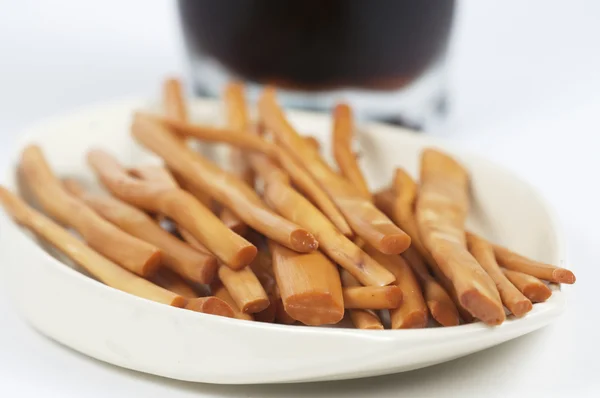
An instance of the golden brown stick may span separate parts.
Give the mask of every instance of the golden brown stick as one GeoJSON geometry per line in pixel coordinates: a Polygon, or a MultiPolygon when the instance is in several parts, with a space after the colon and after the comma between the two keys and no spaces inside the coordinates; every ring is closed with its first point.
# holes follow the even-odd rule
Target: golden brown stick
{"type": "Polygon", "coordinates": [[[506,248],[498,245],[493,245],[496,258],[499,264],[503,267],[512,270],[528,274],[537,278],[556,283],[562,283],[571,284],[575,283],[576,277],[570,270],[562,268],[532,260],[516,253],[512,252],[506,248]]]}
{"type": "Polygon", "coordinates": [[[537,278],[527,274],[512,270],[502,269],[504,274],[514,286],[526,296],[532,303],[544,302],[551,296],[552,292],[544,283],[537,278]]]}
{"type": "Polygon", "coordinates": [[[398,254],[410,247],[410,238],[370,202],[361,195],[360,191],[342,177],[337,174],[326,164],[317,151],[300,136],[287,120],[276,101],[274,89],[265,89],[259,101],[259,111],[261,120],[269,130],[273,132],[277,141],[286,151],[292,157],[304,167],[327,193],[344,216],[346,220],[355,233],[382,252],[390,254],[398,254]]]}
{"type": "Polygon", "coordinates": [[[391,329],[410,328],[423,328],[427,326],[428,320],[428,310],[421,290],[415,275],[410,267],[401,256],[393,255],[386,255],[381,253],[372,247],[367,245],[365,251],[396,276],[396,283],[403,293],[403,299],[402,303],[399,307],[390,310],[391,329]]]}
{"type": "Polygon", "coordinates": [[[184,121],[188,120],[188,114],[184,98],[182,86],[181,82],[175,78],[167,78],[163,85],[163,106],[165,115],[170,119],[174,119],[184,121]]]}
{"type": "Polygon", "coordinates": [[[269,300],[265,291],[262,287],[256,276],[251,269],[247,267],[236,271],[226,267],[220,267],[218,272],[220,280],[227,289],[234,300],[238,308],[245,313],[256,313],[261,311],[269,306],[269,300]]]}
{"type": "Polygon", "coordinates": [[[369,286],[349,287],[343,289],[344,307],[348,309],[374,309],[372,310],[397,308],[402,303],[402,292],[398,286],[392,285],[388,286],[369,286]]]}
{"type": "Polygon", "coordinates": [[[160,262],[160,252],[158,248],[126,233],[102,218],[78,199],[69,194],[62,186],[61,182],[52,172],[39,147],[35,146],[29,146],[22,152],[20,167],[21,174],[36,200],[46,212],[60,223],[72,227],[80,234],[90,247],[116,263],[141,276],[149,276],[155,272],[160,262]]]}
{"type": "Polygon", "coordinates": [[[421,188],[416,209],[417,221],[423,242],[444,274],[451,280],[461,304],[473,315],[489,325],[499,325],[505,320],[505,314],[499,294],[494,282],[467,250],[464,226],[469,206],[468,189],[468,173],[455,160],[443,153],[432,149],[427,149],[422,153],[421,166],[421,188]]]}
{"type": "MultiPolygon", "coordinates": [[[[240,98],[243,102],[243,87],[238,83],[231,83],[226,86],[224,94],[224,98],[227,116],[227,124],[229,128],[240,131],[247,131],[250,127],[250,123],[244,103],[238,104],[240,98]]],[[[232,167],[232,173],[250,186],[254,186],[254,174],[252,169],[248,163],[247,155],[241,150],[237,148],[230,148],[230,163],[232,167]]],[[[246,232],[247,225],[234,213],[230,209],[224,208],[221,213],[220,217],[231,229],[242,235],[246,232]]]]}
{"type": "Polygon", "coordinates": [[[427,306],[433,318],[442,326],[459,326],[460,320],[457,308],[451,297],[446,291],[430,274],[423,259],[415,248],[411,247],[401,255],[410,266],[419,280],[427,306]]]}
{"type": "Polygon", "coordinates": [[[303,229],[272,212],[260,199],[253,189],[233,175],[224,171],[214,164],[203,158],[183,145],[175,138],[171,132],[150,120],[138,117],[134,122],[132,129],[133,135],[141,144],[161,157],[169,166],[190,183],[211,194],[216,200],[233,211],[247,224],[264,235],[294,250],[301,252],[309,252],[317,249],[318,243],[314,237],[303,229]]]}
{"type": "Polygon", "coordinates": [[[178,275],[172,271],[165,268],[160,268],[149,280],[157,285],[175,293],[187,299],[194,298],[198,298],[198,293],[184,280],[178,275]]]}
{"type": "Polygon", "coordinates": [[[296,160],[283,151],[278,154],[279,162],[289,175],[297,189],[301,192],[323,212],[329,219],[340,231],[344,235],[349,237],[353,236],[353,232],[345,218],[336,205],[327,194],[318,184],[310,174],[306,172],[296,160]]]}
{"type": "MultiPolygon", "coordinates": [[[[372,330],[380,330],[384,329],[383,325],[376,313],[370,310],[353,309],[349,310],[350,318],[355,327],[359,329],[372,330]]],[[[342,284],[343,288],[354,287],[359,287],[361,286],[358,280],[351,275],[348,271],[342,269],[340,272],[342,284]]]]}
{"type": "Polygon", "coordinates": [[[532,309],[532,304],[504,275],[495,259],[493,246],[485,240],[474,234],[468,233],[467,238],[468,247],[471,253],[496,284],[498,290],[503,303],[510,312],[517,317],[522,317],[532,309]]]}
{"type": "Polygon", "coordinates": [[[205,142],[220,143],[228,144],[241,149],[262,153],[270,157],[276,156],[277,149],[275,145],[255,135],[247,134],[243,131],[229,128],[221,128],[191,124],[187,122],[146,113],[138,112],[135,117],[144,117],[162,125],[178,134],[189,137],[192,137],[205,142]]]}
{"type": "Polygon", "coordinates": [[[402,229],[408,233],[411,238],[412,245],[426,261],[435,277],[441,285],[451,297],[464,322],[469,323],[474,321],[474,317],[462,305],[451,282],[443,273],[430,253],[425,247],[421,238],[415,214],[415,209],[418,188],[416,183],[402,168],[396,169],[391,191],[383,191],[376,195],[375,199],[378,207],[394,220],[402,229]],[[384,210],[384,207],[389,208],[384,210]]]}
{"type": "Polygon", "coordinates": [[[319,141],[316,137],[312,136],[308,135],[310,136],[304,136],[304,140],[312,147],[318,151],[320,151],[321,147],[321,145],[319,141]]]}
{"type": "Polygon", "coordinates": [[[232,308],[224,301],[218,298],[213,296],[207,297],[202,297],[189,300],[185,307],[186,309],[198,312],[209,314],[222,316],[226,317],[233,318],[235,314],[232,308]]]}
{"type": "Polygon", "coordinates": [[[273,268],[285,310],[291,317],[307,325],[316,325],[335,324],[343,318],[344,312],[344,305],[340,278],[336,267],[328,258],[318,251],[307,254],[296,253],[282,246],[270,241],[269,245],[273,261],[273,268]]]}
{"type": "Polygon", "coordinates": [[[393,282],[394,278],[392,274],[366,254],[351,241],[338,231],[332,223],[316,208],[310,202],[288,185],[277,181],[273,181],[265,187],[264,198],[280,214],[304,227],[318,239],[321,245],[321,250],[342,267],[347,270],[364,285],[379,286],[384,286],[393,282]]]}
{"type": "Polygon", "coordinates": [[[226,265],[235,269],[241,268],[250,263],[256,254],[256,248],[243,238],[229,230],[217,217],[190,194],[178,188],[174,184],[156,180],[147,175],[144,180],[134,178],[128,175],[115,158],[105,152],[98,150],[93,150],[88,153],[88,162],[103,184],[116,197],[137,207],[166,215],[190,233],[205,246],[226,265]]]}
{"type": "Polygon", "coordinates": [[[162,251],[162,263],[170,269],[188,280],[200,283],[210,283],[215,275],[217,268],[217,261],[213,256],[202,253],[192,248],[161,228],[152,218],[142,211],[119,200],[112,197],[97,195],[87,192],[83,188],[77,181],[68,178],[64,183],[65,188],[72,194],[83,201],[101,216],[128,233],[154,245],[162,251]]]}
{"type": "Polygon", "coordinates": [[[333,155],[342,175],[353,185],[358,189],[365,198],[371,200],[371,194],[366,181],[360,169],[355,155],[352,150],[352,142],[354,131],[353,117],[351,108],[346,104],[337,104],[333,111],[333,155]]]}
{"type": "Polygon", "coordinates": [[[51,244],[96,278],[107,285],[119,290],[144,298],[161,303],[178,307],[182,307],[187,303],[185,298],[160,287],[126,270],[99,254],[87,245],[76,238],[67,231],[45,216],[31,208],[20,199],[5,188],[0,186],[0,202],[8,214],[19,224],[30,230],[51,244]]]}
{"type": "Polygon", "coordinates": [[[221,282],[216,282],[211,285],[211,291],[212,295],[219,298],[227,303],[232,308],[235,318],[245,320],[249,320],[251,321],[255,319],[251,314],[247,314],[243,312],[238,308],[236,303],[221,282]]]}
{"type": "MultiPolygon", "coordinates": [[[[337,226],[344,235],[348,236],[352,236],[352,230],[337,207],[328,196],[325,191],[321,189],[316,181],[292,158],[288,156],[282,151],[278,151],[276,158],[289,175],[296,186],[302,192],[337,226]]],[[[234,119],[235,127],[249,131],[249,119],[247,114],[246,101],[244,95],[243,87],[238,84],[228,86],[225,97],[230,120],[234,119]]],[[[268,159],[265,155],[257,154],[249,154],[251,164],[257,173],[260,173],[262,178],[267,181],[271,178],[278,178],[284,181],[289,181],[286,175],[278,168],[274,162],[268,159]]]]}

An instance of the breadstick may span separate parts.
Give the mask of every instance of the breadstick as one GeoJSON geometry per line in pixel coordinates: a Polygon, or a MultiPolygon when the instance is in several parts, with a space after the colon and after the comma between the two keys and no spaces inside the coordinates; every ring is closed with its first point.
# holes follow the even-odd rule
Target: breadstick
{"type": "MultiPolygon", "coordinates": [[[[247,131],[250,127],[249,117],[246,111],[243,95],[243,88],[241,84],[237,83],[231,83],[226,86],[224,93],[224,98],[227,116],[227,124],[229,128],[241,131],[247,131]],[[242,101],[240,105],[239,101],[242,101]]],[[[248,162],[247,156],[241,149],[231,147],[230,150],[230,163],[232,167],[232,173],[250,186],[254,186],[254,173],[248,162]]],[[[245,233],[247,226],[239,217],[228,208],[223,208],[220,217],[231,229],[242,235],[245,233]]]]}
{"type": "Polygon", "coordinates": [[[170,119],[174,119],[184,121],[188,121],[188,114],[184,99],[183,91],[181,82],[176,78],[167,78],[163,84],[163,106],[165,115],[170,119]]]}
{"type": "MultiPolygon", "coordinates": [[[[277,160],[290,176],[295,186],[311,200],[340,230],[345,236],[352,236],[352,230],[337,207],[324,191],[319,186],[317,182],[292,158],[288,156],[282,151],[277,151],[277,160]]],[[[243,123],[238,119],[235,127],[239,128],[243,125],[247,131],[249,125],[243,87],[238,84],[236,85],[230,85],[226,91],[225,98],[228,110],[232,118],[241,119],[243,123]]],[[[264,155],[258,154],[250,154],[252,167],[258,167],[257,173],[262,173],[262,177],[266,182],[270,178],[278,178],[282,180],[288,181],[288,177],[283,177],[284,173],[278,170],[277,166],[264,155]]]]}
{"type": "Polygon", "coordinates": [[[418,251],[420,255],[426,262],[437,280],[450,296],[462,318],[465,323],[470,323],[474,321],[474,317],[462,305],[451,282],[443,273],[431,254],[425,247],[421,238],[415,214],[415,209],[418,188],[416,183],[402,168],[397,168],[395,174],[391,191],[381,193],[376,196],[376,200],[378,207],[389,201],[388,210],[381,210],[389,216],[404,230],[410,235],[413,247],[418,251]]]}
{"type": "Polygon", "coordinates": [[[227,290],[222,284],[221,282],[216,282],[211,285],[211,291],[212,295],[219,298],[227,303],[232,308],[235,319],[248,320],[255,320],[251,314],[247,314],[241,311],[237,306],[235,302],[227,290]]]}
{"type": "Polygon", "coordinates": [[[371,200],[371,194],[365,179],[360,169],[355,155],[352,150],[352,142],[354,131],[353,117],[351,108],[346,104],[341,103],[335,106],[333,113],[333,155],[342,175],[353,185],[358,189],[365,198],[371,200]]]}
{"type": "Polygon", "coordinates": [[[537,278],[556,283],[562,283],[571,284],[575,283],[576,279],[575,275],[570,270],[562,268],[532,260],[511,251],[504,247],[497,245],[493,245],[495,255],[498,262],[502,267],[512,270],[528,274],[537,278]]]}
{"type": "Polygon", "coordinates": [[[321,250],[325,253],[334,261],[349,272],[364,285],[377,286],[384,286],[393,282],[394,278],[392,274],[366,254],[351,241],[338,231],[330,221],[305,198],[289,186],[278,181],[273,181],[265,187],[264,198],[275,210],[290,220],[304,227],[318,239],[321,245],[321,250]]]}
{"type": "Polygon", "coordinates": [[[269,300],[265,291],[262,287],[255,274],[248,267],[237,270],[233,270],[227,267],[219,267],[218,273],[221,281],[228,291],[234,300],[238,308],[245,313],[256,313],[261,311],[269,306],[269,300]]]}
{"type": "Polygon", "coordinates": [[[198,297],[198,293],[184,280],[178,275],[172,271],[166,268],[161,268],[149,279],[151,282],[159,286],[175,293],[187,299],[196,298],[198,297]]]}
{"type": "Polygon", "coordinates": [[[468,233],[467,238],[468,248],[471,253],[496,284],[498,290],[503,303],[510,312],[517,317],[522,317],[532,309],[532,304],[507,278],[503,273],[495,259],[493,246],[486,241],[473,233],[468,233]]]}
{"type": "Polygon", "coordinates": [[[269,245],[272,256],[274,272],[285,310],[291,317],[307,325],[318,325],[335,324],[343,318],[344,312],[344,305],[340,278],[336,266],[319,251],[307,254],[296,253],[270,240],[269,245]]]}
{"type": "Polygon", "coordinates": [[[428,320],[428,312],[426,304],[418,282],[411,268],[401,256],[395,255],[386,255],[367,245],[365,251],[396,276],[396,283],[403,293],[403,300],[400,306],[390,310],[391,329],[410,328],[423,328],[427,326],[428,320]]]}
{"type": "Polygon", "coordinates": [[[72,227],[80,234],[90,247],[114,262],[141,276],[149,276],[155,272],[161,260],[160,252],[158,248],[126,233],[102,218],[78,199],[66,192],[61,183],[53,173],[45,159],[41,149],[36,146],[32,145],[25,148],[21,156],[20,173],[36,200],[47,213],[61,224],[72,227]]]}
{"type": "Polygon", "coordinates": [[[253,189],[230,173],[226,172],[183,145],[174,136],[171,132],[150,120],[138,116],[134,121],[132,128],[133,135],[141,144],[161,157],[174,170],[181,176],[204,191],[209,192],[219,202],[230,209],[251,227],[266,236],[296,251],[303,252],[310,252],[317,249],[318,243],[314,237],[306,231],[272,212],[260,199],[253,189]]]}
{"type": "Polygon", "coordinates": [[[537,278],[533,276],[520,272],[506,269],[502,269],[503,273],[514,286],[533,303],[544,302],[551,296],[552,292],[544,283],[537,278]]]}
{"type": "Polygon", "coordinates": [[[388,286],[363,286],[343,288],[344,307],[347,309],[370,309],[375,310],[397,308],[401,304],[403,295],[401,289],[394,285],[388,286]]]}
{"type": "MultiPolygon", "coordinates": [[[[349,312],[350,318],[355,327],[359,329],[372,330],[383,330],[384,328],[382,322],[374,311],[367,309],[366,310],[360,309],[350,309],[349,312]]],[[[343,288],[354,287],[359,287],[361,286],[358,280],[351,275],[348,271],[341,269],[340,274],[343,288]]]]}
{"type": "Polygon", "coordinates": [[[416,249],[411,247],[401,255],[410,266],[419,280],[423,295],[430,313],[433,318],[442,326],[459,326],[460,320],[457,308],[451,297],[446,291],[431,275],[427,269],[424,260],[416,249]]]}
{"type": "Polygon", "coordinates": [[[464,225],[469,207],[468,190],[468,174],[456,161],[441,152],[427,148],[422,154],[421,165],[421,188],[416,209],[417,220],[424,245],[434,257],[435,261],[444,274],[451,280],[461,304],[473,315],[489,325],[499,325],[504,321],[505,315],[501,300],[494,282],[467,250],[464,225]]]}
{"type": "Polygon", "coordinates": [[[144,212],[113,197],[97,195],[87,192],[83,188],[76,180],[68,179],[63,182],[65,187],[70,193],[83,201],[100,216],[109,221],[128,233],[159,248],[162,252],[162,264],[189,281],[201,283],[210,283],[215,275],[217,267],[217,261],[213,256],[202,253],[192,248],[161,228],[155,221],[144,212]]]}
{"type": "Polygon", "coordinates": [[[120,199],[142,209],[159,213],[168,216],[190,233],[205,246],[226,265],[234,269],[239,269],[250,263],[256,254],[256,248],[243,238],[229,230],[217,217],[190,194],[176,187],[174,183],[156,179],[146,176],[144,180],[131,177],[111,155],[99,150],[93,150],[88,153],[88,162],[106,188],[114,195],[120,199]]]}
{"type": "Polygon", "coordinates": [[[270,157],[275,157],[277,149],[275,145],[257,136],[251,134],[247,134],[243,131],[229,128],[221,128],[191,124],[187,122],[142,112],[138,112],[135,117],[142,117],[153,121],[180,135],[195,138],[201,141],[215,143],[225,143],[238,148],[265,154],[270,157]]]}
{"type": "Polygon", "coordinates": [[[218,298],[213,296],[207,297],[202,297],[189,300],[185,307],[186,309],[198,312],[209,314],[222,316],[232,318],[234,317],[234,312],[232,308],[224,301],[218,298]]]}
{"type": "Polygon", "coordinates": [[[186,298],[162,288],[144,279],[121,267],[101,255],[44,215],[31,208],[20,199],[0,185],[0,202],[8,214],[19,224],[30,230],[48,242],[96,278],[107,285],[119,290],[150,300],[177,307],[183,307],[186,303],[186,298]]]}
{"type": "Polygon", "coordinates": [[[299,135],[286,119],[275,98],[275,93],[273,89],[265,89],[259,101],[259,112],[262,121],[274,135],[277,141],[285,151],[304,167],[327,193],[331,199],[337,206],[354,232],[366,241],[384,253],[393,254],[399,254],[410,246],[410,237],[392,222],[369,201],[362,196],[359,190],[331,169],[320,156],[318,152],[299,135]]]}

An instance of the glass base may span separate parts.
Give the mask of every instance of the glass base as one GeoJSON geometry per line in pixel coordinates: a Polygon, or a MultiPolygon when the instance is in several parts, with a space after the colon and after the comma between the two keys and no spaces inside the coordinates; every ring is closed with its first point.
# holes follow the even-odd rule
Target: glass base
{"type": "MultiPolygon", "coordinates": [[[[394,124],[417,130],[427,129],[432,124],[439,125],[446,115],[447,107],[446,82],[443,64],[441,60],[409,85],[397,90],[365,90],[352,88],[329,91],[302,91],[278,89],[278,96],[283,106],[299,109],[329,112],[338,102],[343,101],[349,103],[353,108],[357,119],[372,120],[394,124]]],[[[233,77],[217,63],[211,59],[203,58],[192,60],[191,66],[193,86],[196,94],[203,96],[220,97],[225,86],[233,77]]],[[[248,83],[248,98],[254,102],[259,96],[263,86],[258,84],[248,83]]]]}

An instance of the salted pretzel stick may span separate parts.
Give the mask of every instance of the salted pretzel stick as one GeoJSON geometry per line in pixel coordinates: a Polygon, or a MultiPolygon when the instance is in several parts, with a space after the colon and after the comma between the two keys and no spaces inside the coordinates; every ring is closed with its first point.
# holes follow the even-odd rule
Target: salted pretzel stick
{"type": "Polygon", "coordinates": [[[227,303],[232,308],[234,315],[236,319],[248,320],[252,321],[254,319],[253,315],[242,312],[237,306],[237,305],[227,290],[222,284],[221,282],[216,282],[211,285],[211,291],[212,295],[219,298],[227,303]]]}
{"type": "Polygon", "coordinates": [[[537,278],[533,276],[520,272],[506,269],[502,269],[503,273],[514,286],[533,303],[544,302],[551,296],[552,292],[544,283],[537,278]]]}
{"type": "Polygon", "coordinates": [[[167,118],[184,121],[188,121],[188,114],[184,98],[182,86],[181,82],[176,78],[167,78],[163,84],[163,104],[164,112],[167,118]]]}
{"type": "Polygon", "coordinates": [[[187,309],[197,312],[227,317],[234,318],[235,314],[231,306],[221,299],[213,296],[206,297],[202,297],[189,300],[185,307],[187,309]]]}
{"type": "MultiPolygon", "coordinates": [[[[371,310],[355,309],[351,309],[349,312],[350,318],[355,327],[359,329],[372,330],[383,330],[384,328],[377,314],[371,310]]],[[[344,288],[361,286],[358,280],[351,275],[348,271],[341,269],[340,273],[342,284],[344,288]]]]}
{"type": "Polygon", "coordinates": [[[469,206],[468,189],[469,178],[466,170],[448,155],[433,149],[427,149],[422,152],[421,165],[421,188],[416,208],[417,221],[423,242],[444,274],[451,280],[461,304],[473,315],[489,325],[498,325],[504,321],[505,315],[499,293],[493,281],[467,249],[464,226],[469,206]]]}
{"type": "Polygon", "coordinates": [[[419,280],[423,295],[430,313],[433,319],[443,326],[457,326],[460,322],[459,314],[456,306],[451,297],[446,291],[430,274],[425,264],[424,260],[416,249],[411,247],[401,255],[410,266],[419,280]]]}
{"type": "Polygon", "coordinates": [[[273,261],[273,269],[284,306],[286,312],[293,318],[307,325],[322,325],[338,323],[344,316],[344,305],[340,278],[336,266],[319,251],[306,254],[296,253],[272,241],[268,241],[273,261]]]}
{"type": "Polygon", "coordinates": [[[358,189],[365,198],[371,200],[371,194],[365,179],[358,164],[357,159],[352,150],[352,142],[354,131],[353,117],[351,108],[346,104],[341,103],[335,106],[333,113],[333,156],[343,176],[353,185],[358,189]]]}
{"type": "Polygon", "coordinates": [[[73,228],[80,234],[90,247],[114,262],[141,276],[149,276],[155,272],[160,262],[161,256],[158,248],[123,231],[102,218],[81,201],[68,193],[63,187],[59,179],[54,175],[43,154],[39,147],[31,145],[25,148],[21,156],[20,173],[35,198],[45,212],[62,224],[73,228]]]}
{"type": "Polygon", "coordinates": [[[130,177],[114,157],[103,151],[93,150],[88,153],[88,162],[103,184],[113,195],[126,202],[140,208],[166,215],[172,219],[190,233],[205,246],[226,265],[235,269],[241,268],[250,263],[256,254],[256,248],[243,238],[229,230],[217,217],[190,194],[176,186],[174,182],[168,183],[162,180],[152,178],[148,180],[147,176],[143,179],[130,177]]]}
{"type": "Polygon", "coordinates": [[[262,287],[255,274],[247,267],[237,270],[233,270],[228,267],[219,267],[218,273],[221,281],[228,291],[234,300],[238,308],[245,313],[256,313],[261,311],[269,306],[269,300],[265,291],[262,287]]]}
{"type": "Polygon", "coordinates": [[[501,270],[496,260],[493,247],[487,241],[472,233],[467,233],[467,241],[469,250],[482,267],[490,276],[496,285],[503,303],[510,312],[517,317],[522,317],[532,309],[532,302],[520,292],[507,278],[501,270]]]}
{"type": "Polygon", "coordinates": [[[364,198],[359,190],[331,169],[320,156],[318,151],[304,140],[289,123],[276,101],[274,89],[265,89],[259,101],[259,111],[262,122],[274,135],[277,141],[290,156],[294,157],[319,184],[337,206],[354,232],[383,253],[398,254],[407,249],[410,244],[410,237],[399,228],[372,204],[369,200],[364,198]]]}
{"type": "Polygon", "coordinates": [[[225,143],[240,149],[262,153],[270,157],[276,156],[277,149],[275,145],[259,137],[240,130],[228,128],[221,128],[187,123],[187,122],[142,112],[138,112],[135,117],[142,117],[150,119],[154,122],[162,125],[178,134],[188,137],[192,137],[204,142],[219,143],[225,143]]]}
{"type": "Polygon", "coordinates": [[[391,284],[390,286],[363,286],[343,288],[344,307],[347,309],[371,309],[373,310],[397,308],[401,304],[403,295],[399,287],[391,284]]]}
{"type": "Polygon", "coordinates": [[[504,247],[497,245],[493,245],[494,252],[497,260],[502,267],[512,270],[528,274],[537,278],[556,283],[574,284],[576,280],[575,276],[570,270],[532,260],[523,256],[513,252],[504,247]]]}
{"type": "Polygon", "coordinates": [[[403,293],[403,301],[396,309],[390,309],[391,329],[412,328],[423,328],[427,326],[428,320],[428,310],[420,287],[416,277],[408,263],[401,256],[395,255],[386,255],[367,245],[364,250],[381,264],[394,274],[396,278],[395,284],[400,288],[403,293]]]}
{"type": "Polygon", "coordinates": [[[113,197],[97,195],[85,191],[77,181],[71,179],[63,180],[64,187],[73,195],[80,199],[102,217],[128,233],[159,248],[162,252],[162,264],[188,280],[200,283],[210,283],[215,275],[217,267],[217,261],[213,256],[202,253],[182,242],[159,226],[152,218],[142,211],[128,204],[113,197]]]}
{"type": "Polygon", "coordinates": [[[142,117],[136,117],[132,127],[132,134],[141,144],[164,159],[167,165],[192,184],[211,194],[216,200],[233,211],[247,224],[264,235],[296,251],[303,252],[309,252],[317,249],[318,243],[312,235],[303,229],[272,212],[261,200],[253,189],[233,175],[224,171],[214,164],[195,153],[178,141],[172,133],[160,125],[142,117]]]}
{"type": "Polygon", "coordinates": [[[268,204],[285,217],[294,222],[304,227],[314,235],[320,242],[322,251],[338,264],[349,272],[364,285],[377,286],[384,286],[394,282],[394,276],[387,270],[375,261],[346,237],[315,207],[305,198],[291,187],[278,181],[273,181],[264,188],[264,197],[268,204]]]}
{"type": "Polygon", "coordinates": [[[198,297],[198,293],[183,279],[178,275],[172,271],[166,268],[161,268],[148,280],[157,285],[175,293],[187,299],[196,298],[198,297]]]}
{"type": "Polygon", "coordinates": [[[397,168],[394,177],[392,188],[378,192],[374,197],[377,207],[379,208],[397,223],[411,237],[412,247],[417,250],[421,257],[425,260],[436,279],[443,288],[450,296],[464,322],[469,323],[474,322],[474,317],[462,306],[451,282],[443,273],[439,267],[431,254],[425,247],[422,241],[416,220],[415,209],[418,188],[416,183],[402,168],[397,168]]]}
{"type": "Polygon", "coordinates": [[[183,307],[186,303],[186,298],[162,288],[144,279],[121,267],[101,255],[44,215],[31,208],[20,199],[0,185],[0,202],[8,214],[19,224],[30,230],[48,242],[96,278],[107,285],[119,290],[150,300],[177,307],[183,307]]]}
{"type": "MultiPolygon", "coordinates": [[[[344,235],[349,236],[353,234],[351,229],[344,217],[336,206],[327,194],[309,174],[292,158],[288,156],[282,151],[278,151],[276,157],[278,161],[290,176],[295,186],[311,200],[340,230],[344,235]]],[[[225,96],[228,112],[235,118],[239,119],[235,127],[249,130],[249,119],[247,113],[246,102],[242,86],[238,84],[229,86],[225,96]]],[[[270,178],[279,178],[288,182],[288,179],[284,172],[279,170],[275,163],[264,155],[256,153],[248,155],[251,164],[257,173],[262,173],[261,177],[266,181],[270,178]]]]}

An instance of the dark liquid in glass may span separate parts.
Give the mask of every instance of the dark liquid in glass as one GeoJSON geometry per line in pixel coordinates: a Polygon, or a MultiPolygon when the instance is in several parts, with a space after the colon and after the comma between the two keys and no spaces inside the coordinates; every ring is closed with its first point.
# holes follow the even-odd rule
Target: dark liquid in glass
{"type": "Polygon", "coordinates": [[[207,56],[216,60],[230,72],[251,82],[276,84],[284,87],[305,90],[323,90],[346,87],[386,90],[397,89],[416,79],[444,53],[453,17],[455,0],[213,0],[179,0],[179,8],[186,44],[192,56],[207,56]]]}

